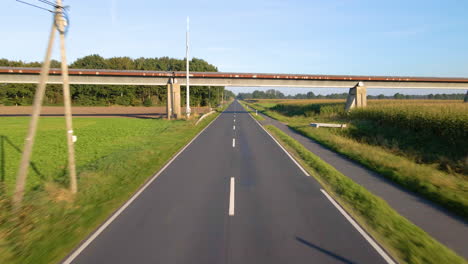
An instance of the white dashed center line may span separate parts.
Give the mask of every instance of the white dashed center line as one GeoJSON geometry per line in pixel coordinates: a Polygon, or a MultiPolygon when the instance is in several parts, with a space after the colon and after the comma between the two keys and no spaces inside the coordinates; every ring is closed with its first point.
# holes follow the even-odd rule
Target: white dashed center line
{"type": "Polygon", "coordinates": [[[230,186],[230,191],[229,208],[229,215],[232,216],[234,215],[234,211],[235,195],[235,181],[234,177],[231,177],[230,186]]]}

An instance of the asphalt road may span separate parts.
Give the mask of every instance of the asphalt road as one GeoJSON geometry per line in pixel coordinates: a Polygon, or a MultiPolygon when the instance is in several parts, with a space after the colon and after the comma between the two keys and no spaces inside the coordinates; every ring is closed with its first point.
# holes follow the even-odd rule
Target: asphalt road
{"type": "Polygon", "coordinates": [[[101,233],[85,243],[86,247],[75,252],[76,258],[66,260],[72,263],[191,263],[256,263],[387,263],[381,255],[322,192],[319,184],[311,177],[307,176],[238,103],[234,103],[224,112],[198,137],[104,229],[101,233]]]}

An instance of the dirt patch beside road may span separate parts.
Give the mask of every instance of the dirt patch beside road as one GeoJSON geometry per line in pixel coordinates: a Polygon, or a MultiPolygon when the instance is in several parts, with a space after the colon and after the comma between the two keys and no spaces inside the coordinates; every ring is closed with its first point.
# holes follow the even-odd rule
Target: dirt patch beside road
{"type": "MultiPolygon", "coordinates": [[[[83,106],[72,107],[72,115],[76,117],[122,117],[145,118],[161,118],[166,116],[166,107],[135,107],[115,106],[105,107],[83,106]]],[[[32,111],[32,106],[0,106],[0,117],[27,116],[31,115],[32,111]]],[[[41,112],[41,116],[64,116],[64,106],[43,106],[41,112]]],[[[192,113],[197,114],[204,114],[211,110],[207,107],[192,107],[192,113]]],[[[185,108],[182,106],[182,112],[185,113],[185,108]]]]}

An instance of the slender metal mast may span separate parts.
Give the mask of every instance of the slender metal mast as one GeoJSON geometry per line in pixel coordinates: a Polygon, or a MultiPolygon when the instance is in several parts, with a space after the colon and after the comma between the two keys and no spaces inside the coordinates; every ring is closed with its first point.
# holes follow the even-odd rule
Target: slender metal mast
{"type": "Polygon", "coordinates": [[[186,41],[186,111],[187,117],[190,117],[191,110],[190,107],[190,93],[189,74],[189,17],[187,17],[187,22],[186,41]]]}

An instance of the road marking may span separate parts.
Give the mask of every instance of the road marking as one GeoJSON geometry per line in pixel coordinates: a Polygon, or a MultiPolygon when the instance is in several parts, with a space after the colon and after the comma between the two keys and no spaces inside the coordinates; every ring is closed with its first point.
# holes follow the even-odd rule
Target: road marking
{"type": "Polygon", "coordinates": [[[232,146],[235,147],[235,138],[233,138],[232,146]]]}
{"type": "Polygon", "coordinates": [[[233,127],[233,130],[235,130],[235,124],[233,127]]]}
{"type": "MultiPolygon", "coordinates": [[[[328,195],[325,190],[321,189],[321,191],[330,201],[345,217],[357,230],[371,245],[384,259],[388,264],[396,264],[396,262],[390,257],[388,255],[360,226],[347,214],[345,210],[328,195]]],[[[307,176],[310,176],[305,170],[289,153],[256,119],[255,120],[251,114],[250,115],[255,122],[274,140],[281,148],[293,161],[307,176]]]]}
{"type": "Polygon", "coordinates": [[[390,256],[369,236],[355,221],[334,199],[324,190],[320,189],[321,191],[326,197],[338,210],[352,225],[369,243],[384,259],[387,263],[392,264],[396,264],[390,256]]]}
{"type": "Polygon", "coordinates": [[[235,195],[235,178],[233,177],[231,177],[230,184],[230,192],[229,209],[229,215],[232,216],[234,215],[234,211],[235,195]]]}
{"type": "Polygon", "coordinates": [[[236,122],[236,119],[234,119],[234,122],[236,122]]]}
{"type": "Polygon", "coordinates": [[[256,119],[255,120],[251,114],[250,115],[255,122],[269,135],[286,154],[297,166],[306,176],[310,176],[306,170],[298,163],[284,147],[268,132],[256,119]]]}
{"type": "Polygon", "coordinates": [[[191,143],[197,139],[207,128],[211,126],[212,123],[217,120],[220,115],[219,115],[213,120],[202,130],[184,147],[176,154],[174,155],[172,159],[167,162],[165,166],[161,169],[151,178],[123,205],[105,222],[93,233],[74,251],[61,263],[63,264],[71,264],[77,256],[89,246],[109,225],[143,192],[149,185],[153,183],[156,178],[187,148],[191,145],[191,143]]]}

